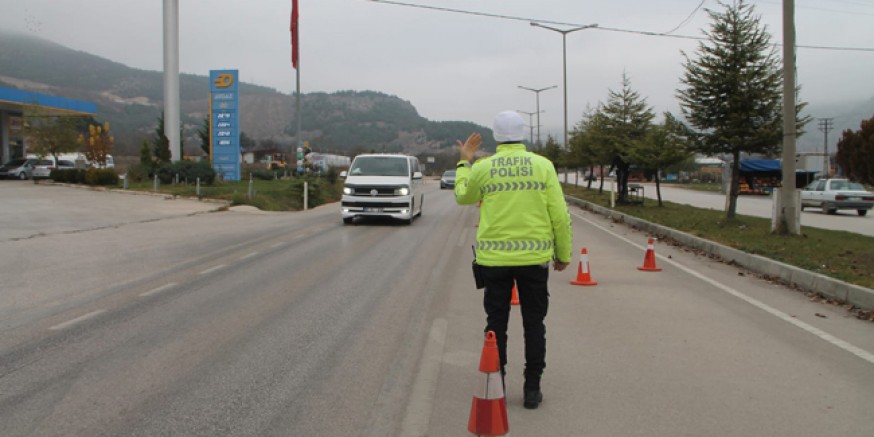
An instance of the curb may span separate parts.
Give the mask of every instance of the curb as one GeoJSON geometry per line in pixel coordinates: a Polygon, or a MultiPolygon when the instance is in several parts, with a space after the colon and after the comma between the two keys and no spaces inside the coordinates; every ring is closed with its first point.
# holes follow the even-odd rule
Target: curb
{"type": "Polygon", "coordinates": [[[676,242],[685,246],[702,251],[729,264],[735,264],[768,278],[776,278],[789,285],[808,292],[816,293],[843,304],[849,304],[867,311],[874,311],[874,290],[846,282],[757,255],[751,254],[679,231],[665,226],[655,224],[593,203],[570,196],[565,196],[566,201],[583,209],[588,210],[627,225],[676,242]]]}
{"type": "Polygon", "coordinates": [[[37,184],[42,184],[67,187],[87,190],[136,195],[156,197],[160,197],[166,200],[173,200],[175,199],[197,201],[203,203],[213,203],[218,205],[216,211],[230,207],[231,203],[230,201],[208,198],[202,198],[187,196],[180,196],[172,194],[150,192],[144,191],[129,190],[116,188],[109,188],[98,186],[87,186],[78,184],[74,184],[50,182],[40,182],[37,184]]]}

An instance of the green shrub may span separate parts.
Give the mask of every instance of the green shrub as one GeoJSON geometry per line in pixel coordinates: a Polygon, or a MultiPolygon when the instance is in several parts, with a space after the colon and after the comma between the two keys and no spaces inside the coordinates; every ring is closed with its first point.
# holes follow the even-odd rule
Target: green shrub
{"type": "Polygon", "coordinates": [[[127,173],[127,177],[129,182],[143,182],[151,179],[153,174],[152,166],[148,164],[145,165],[141,164],[137,164],[129,167],[127,173]]]}
{"type": "Polygon", "coordinates": [[[201,184],[212,185],[216,177],[216,172],[207,161],[196,162],[184,160],[162,165],[157,171],[157,175],[160,181],[165,184],[174,183],[177,174],[180,182],[194,184],[199,177],[201,184]]]}
{"type": "Polygon", "coordinates": [[[249,170],[249,174],[255,179],[262,180],[271,180],[278,179],[276,175],[277,171],[272,171],[259,169],[249,170]]]}
{"type": "Polygon", "coordinates": [[[85,169],[53,169],[50,173],[50,179],[56,182],[61,183],[82,184],[85,180],[85,169]]]}
{"type": "Polygon", "coordinates": [[[325,178],[328,183],[332,185],[336,183],[338,179],[340,170],[339,171],[336,167],[330,166],[325,174],[325,178]]]}
{"type": "Polygon", "coordinates": [[[97,185],[101,186],[118,185],[119,177],[113,168],[91,168],[85,171],[84,182],[87,185],[97,185]]]}

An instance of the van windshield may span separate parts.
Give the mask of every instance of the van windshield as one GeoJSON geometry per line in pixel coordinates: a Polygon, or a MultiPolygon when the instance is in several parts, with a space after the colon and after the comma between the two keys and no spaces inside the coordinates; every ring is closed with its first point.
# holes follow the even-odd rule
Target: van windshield
{"type": "Polygon", "coordinates": [[[360,157],[355,160],[349,172],[350,175],[363,176],[408,176],[407,159],[403,157],[360,157]]]}

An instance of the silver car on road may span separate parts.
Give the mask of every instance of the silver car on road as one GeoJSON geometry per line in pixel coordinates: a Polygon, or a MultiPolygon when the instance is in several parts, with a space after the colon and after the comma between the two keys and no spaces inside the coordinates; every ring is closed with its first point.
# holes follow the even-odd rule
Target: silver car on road
{"type": "Polygon", "coordinates": [[[856,210],[859,216],[865,216],[874,205],[874,193],[868,192],[861,184],[845,179],[821,179],[808,184],[801,192],[801,211],[806,207],[819,207],[824,214],[834,214],[839,210],[856,210]]]}

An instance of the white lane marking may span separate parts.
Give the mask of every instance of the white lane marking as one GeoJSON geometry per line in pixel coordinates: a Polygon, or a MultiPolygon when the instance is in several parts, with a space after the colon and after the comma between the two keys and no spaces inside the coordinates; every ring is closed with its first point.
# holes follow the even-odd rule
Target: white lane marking
{"type": "Polygon", "coordinates": [[[178,283],[172,282],[145,292],[142,293],[138,296],[142,297],[145,297],[153,295],[174,287],[178,283]]]}
{"type": "Polygon", "coordinates": [[[252,252],[246,255],[241,257],[240,260],[244,260],[251,257],[255,256],[260,252],[254,251],[256,252],[252,252]]]}
{"type": "MultiPolygon", "coordinates": [[[[822,339],[833,345],[857,356],[874,365],[874,354],[862,349],[795,318],[760,301],[744,294],[726,285],[705,276],[673,260],[656,253],[656,257],[693,276],[716,287],[721,290],[746,302],[805,331],[822,339]]],[[[595,222],[572,212],[574,216],[622,240],[635,247],[645,248],[620,235],[615,233],[595,222]]]]}
{"type": "Polygon", "coordinates": [[[401,435],[410,436],[425,436],[428,431],[441,362],[441,358],[443,354],[448,323],[446,319],[434,319],[423,354],[423,358],[411,392],[409,401],[402,425],[401,435]]]}
{"type": "Polygon", "coordinates": [[[90,319],[106,311],[107,310],[96,310],[81,316],[53,326],[48,329],[51,330],[59,330],[64,329],[73,325],[80,322],[90,319]]]}
{"type": "Polygon", "coordinates": [[[204,270],[198,273],[201,275],[205,275],[221,269],[227,266],[225,264],[221,264],[216,266],[215,266],[205,270],[204,270]]]}

